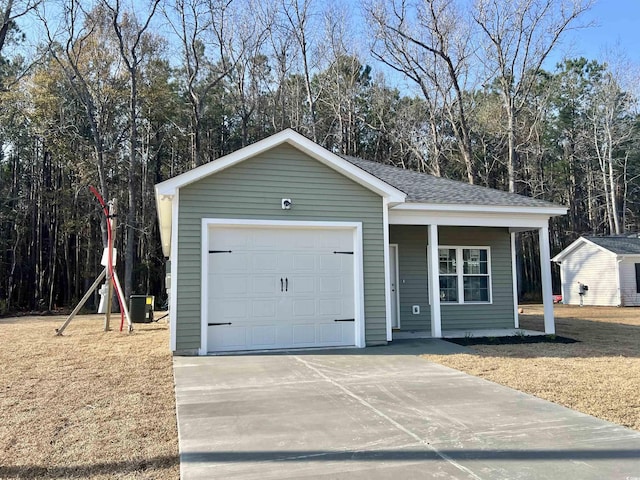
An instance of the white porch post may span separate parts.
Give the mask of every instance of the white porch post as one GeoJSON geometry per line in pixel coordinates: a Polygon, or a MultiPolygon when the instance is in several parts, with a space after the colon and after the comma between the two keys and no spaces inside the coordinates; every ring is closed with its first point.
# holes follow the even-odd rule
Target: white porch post
{"type": "Polygon", "coordinates": [[[511,252],[512,276],[513,301],[514,315],[514,327],[519,328],[518,296],[517,262],[516,249],[516,236],[515,232],[510,232],[511,252]]]}
{"type": "Polygon", "coordinates": [[[555,326],[553,306],[551,268],[551,262],[549,240],[549,230],[546,225],[538,230],[539,238],[540,260],[541,268],[542,290],[542,295],[544,311],[544,321],[545,333],[550,334],[555,334],[555,326]]]}
{"type": "Polygon", "coordinates": [[[428,281],[430,296],[431,330],[431,337],[438,338],[442,337],[441,324],[441,311],[439,289],[439,266],[438,243],[438,228],[437,224],[430,224],[428,227],[428,281]]]}

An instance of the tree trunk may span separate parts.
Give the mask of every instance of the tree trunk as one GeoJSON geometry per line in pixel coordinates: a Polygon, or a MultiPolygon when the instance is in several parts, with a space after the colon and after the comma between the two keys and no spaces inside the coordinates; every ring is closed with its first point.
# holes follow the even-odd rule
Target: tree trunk
{"type": "Polygon", "coordinates": [[[517,156],[515,144],[515,114],[513,106],[509,100],[505,98],[506,102],[505,105],[507,113],[508,129],[507,133],[508,141],[508,162],[507,166],[508,174],[508,184],[509,192],[516,193],[516,164],[517,156]]]}
{"type": "Polygon", "coordinates": [[[130,166],[128,174],[128,206],[126,232],[124,293],[125,299],[133,294],[133,275],[135,260],[137,223],[138,193],[138,174],[139,164],[137,156],[137,92],[137,71],[135,68],[130,71],[130,129],[129,134],[130,166]]]}

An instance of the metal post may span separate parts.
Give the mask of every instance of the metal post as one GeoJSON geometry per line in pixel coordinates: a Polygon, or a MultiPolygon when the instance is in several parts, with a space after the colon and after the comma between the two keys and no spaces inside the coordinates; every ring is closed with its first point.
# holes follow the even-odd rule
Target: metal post
{"type": "Polygon", "coordinates": [[[122,296],[122,306],[128,325],[128,331],[129,333],[133,331],[132,321],[129,312],[126,302],[118,276],[116,271],[114,271],[114,280],[120,293],[122,296]]]}

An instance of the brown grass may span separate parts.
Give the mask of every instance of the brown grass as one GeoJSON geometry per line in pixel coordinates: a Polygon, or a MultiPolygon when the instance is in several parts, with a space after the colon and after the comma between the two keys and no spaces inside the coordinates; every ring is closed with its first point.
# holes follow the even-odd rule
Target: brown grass
{"type": "MultiPolygon", "coordinates": [[[[473,346],[474,354],[440,355],[427,355],[429,360],[520,390],[594,416],[635,429],[640,431],[640,308],[579,307],[558,304],[555,308],[557,335],[573,338],[581,342],[572,344],[537,344],[473,346]]],[[[520,316],[520,327],[543,331],[542,306],[524,306],[525,313],[520,316]]]]}
{"type": "MultiPolygon", "coordinates": [[[[69,478],[112,479],[175,479],[179,477],[179,466],[171,354],[168,347],[168,326],[164,322],[137,325],[131,335],[117,331],[103,332],[102,316],[77,316],[61,337],[54,336],[54,329],[62,324],[64,317],[34,317],[0,319],[0,416],[0,479],[69,478]]],[[[117,315],[114,322],[118,328],[120,319],[117,315]]]]}

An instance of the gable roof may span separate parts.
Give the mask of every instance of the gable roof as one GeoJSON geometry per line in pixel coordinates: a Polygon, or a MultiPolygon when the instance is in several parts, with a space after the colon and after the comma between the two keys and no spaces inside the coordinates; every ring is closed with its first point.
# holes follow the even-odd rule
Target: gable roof
{"type": "Polygon", "coordinates": [[[401,203],[405,201],[406,194],[390,184],[336,155],[291,129],[287,129],[206,164],[202,165],[156,185],[156,195],[174,195],[178,189],[233,166],[264,152],[283,144],[288,144],[335,170],[348,178],[370,190],[388,199],[389,203],[401,203]]]}
{"type": "Polygon", "coordinates": [[[525,196],[476,185],[471,185],[463,182],[452,180],[414,171],[348,156],[342,156],[348,161],[407,194],[406,202],[413,203],[472,205],[502,206],[515,207],[564,208],[564,207],[545,201],[525,196]]]}
{"type": "Polygon", "coordinates": [[[625,256],[640,256],[640,237],[618,236],[582,236],[568,246],[554,257],[551,260],[555,262],[560,262],[571,253],[584,245],[588,244],[596,247],[601,250],[614,255],[625,256]]]}
{"type": "Polygon", "coordinates": [[[618,255],[640,255],[640,238],[636,237],[620,236],[609,236],[603,237],[591,236],[587,236],[586,239],[618,255]]]}
{"type": "Polygon", "coordinates": [[[172,226],[174,214],[174,199],[179,189],[244,161],[280,145],[287,144],[306,154],[355,182],[385,198],[388,203],[393,204],[405,203],[406,194],[399,189],[327,150],[291,129],[287,129],[211,162],[195,168],[177,176],[157,184],[155,188],[156,206],[158,214],[161,242],[164,255],[168,257],[171,251],[172,226]]]}
{"type": "Polygon", "coordinates": [[[291,129],[287,129],[218,159],[157,184],[155,190],[162,248],[166,257],[170,255],[173,217],[177,214],[177,204],[174,200],[179,189],[283,144],[288,144],[340,173],[346,177],[381,196],[390,207],[426,209],[435,207],[464,212],[478,211],[486,207],[505,215],[531,213],[546,216],[566,214],[566,207],[533,198],[460,182],[352,157],[336,155],[291,129]]]}

